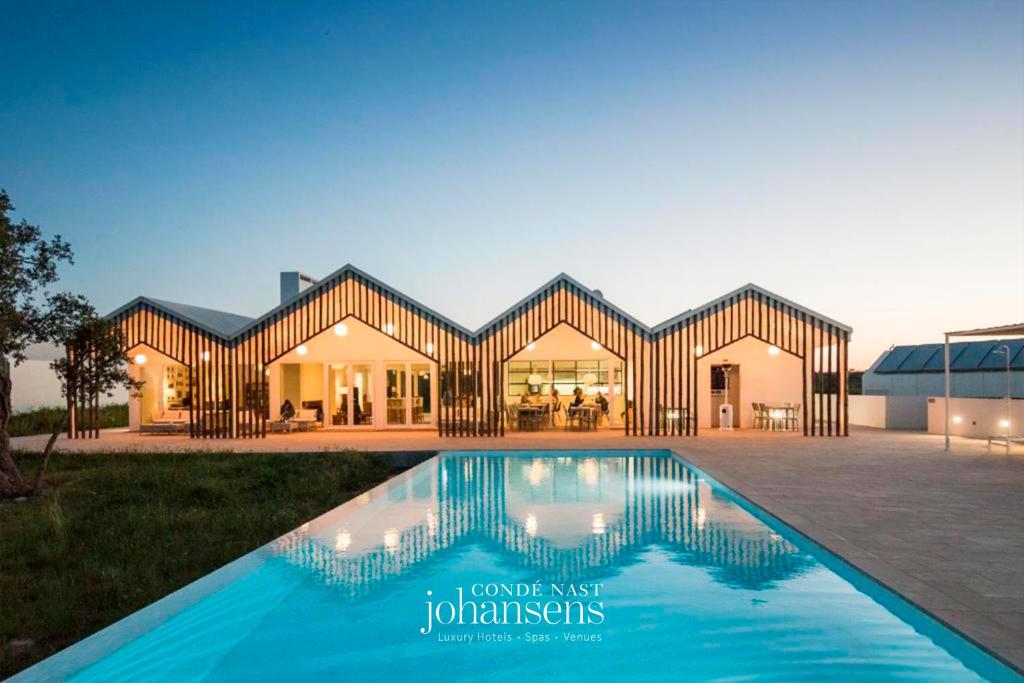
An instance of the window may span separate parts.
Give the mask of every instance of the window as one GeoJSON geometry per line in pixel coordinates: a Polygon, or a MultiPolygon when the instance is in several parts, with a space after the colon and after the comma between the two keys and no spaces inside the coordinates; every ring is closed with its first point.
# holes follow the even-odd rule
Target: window
{"type": "Polygon", "coordinates": [[[621,388],[622,374],[622,364],[616,361],[610,368],[607,360],[576,360],[560,361],[511,361],[509,365],[509,380],[508,395],[513,396],[521,396],[529,390],[528,377],[532,374],[538,374],[545,378],[545,382],[539,386],[542,395],[548,395],[553,384],[561,396],[571,396],[576,387],[586,390],[589,386],[593,393],[600,392],[608,395],[610,369],[614,374],[615,385],[621,388]]]}
{"type": "Polygon", "coordinates": [[[531,374],[539,374],[544,380],[539,389],[542,396],[550,393],[549,372],[550,361],[511,361],[509,367],[509,380],[508,395],[513,396],[521,396],[531,389],[528,380],[531,374]]]}

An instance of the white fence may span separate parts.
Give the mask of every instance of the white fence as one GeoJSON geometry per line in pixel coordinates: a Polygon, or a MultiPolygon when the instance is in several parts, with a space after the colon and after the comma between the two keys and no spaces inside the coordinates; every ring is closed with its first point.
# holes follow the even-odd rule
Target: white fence
{"type": "MultiPolygon", "coordinates": [[[[1006,400],[994,398],[950,398],[950,435],[978,438],[1005,435],[1007,430],[1003,422],[1006,418],[1006,400]]],[[[944,434],[945,409],[943,397],[929,397],[927,403],[928,433],[944,434]]],[[[1010,422],[1012,435],[1017,436],[1024,434],[1024,399],[1016,399],[1012,401],[1010,422]]]]}
{"type": "Polygon", "coordinates": [[[851,395],[849,398],[850,424],[886,429],[909,430],[924,430],[928,427],[927,397],[917,396],[851,395]]]}

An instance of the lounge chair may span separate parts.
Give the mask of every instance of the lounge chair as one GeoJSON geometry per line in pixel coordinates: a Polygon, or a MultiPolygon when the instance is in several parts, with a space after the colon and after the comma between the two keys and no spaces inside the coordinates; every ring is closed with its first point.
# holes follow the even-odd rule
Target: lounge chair
{"type": "Polygon", "coordinates": [[[150,422],[145,424],[140,424],[140,434],[175,434],[184,432],[189,422],[189,411],[177,409],[175,410],[166,410],[152,416],[150,422]]]}

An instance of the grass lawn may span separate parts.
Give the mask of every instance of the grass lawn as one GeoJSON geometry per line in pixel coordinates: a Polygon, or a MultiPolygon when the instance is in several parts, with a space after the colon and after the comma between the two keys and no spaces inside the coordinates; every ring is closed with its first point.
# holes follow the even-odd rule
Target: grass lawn
{"type": "MultiPolygon", "coordinates": [[[[66,409],[62,407],[46,407],[18,413],[11,415],[8,426],[9,435],[13,437],[43,434],[50,434],[61,419],[66,409]]],[[[127,403],[100,406],[99,417],[101,429],[128,426],[129,419],[127,403]]]]}
{"type": "MultiPolygon", "coordinates": [[[[352,452],[305,455],[206,452],[173,454],[106,453],[87,454],[55,453],[46,477],[51,490],[40,500],[0,503],[0,678],[7,677],[292,529],[392,476],[397,470],[365,454],[352,452]]],[[[26,477],[34,473],[38,455],[18,454],[16,459],[26,477]]]]}

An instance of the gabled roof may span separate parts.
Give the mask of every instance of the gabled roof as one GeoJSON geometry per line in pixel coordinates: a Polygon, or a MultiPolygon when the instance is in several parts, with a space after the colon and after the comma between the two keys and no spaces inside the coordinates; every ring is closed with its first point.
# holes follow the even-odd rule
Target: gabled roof
{"type": "MultiPolygon", "coordinates": [[[[950,344],[950,371],[962,372],[979,371],[997,371],[1006,369],[1006,355],[999,350],[1004,345],[1009,348],[1011,370],[1024,370],[1024,339],[988,341],[960,342],[950,344]]],[[[932,343],[928,344],[897,346],[886,352],[876,364],[873,371],[878,374],[901,374],[940,373],[944,372],[944,344],[932,343]]]]}
{"type": "Polygon", "coordinates": [[[111,318],[140,304],[145,304],[169,314],[217,336],[227,339],[252,322],[252,318],[228,312],[158,299],[140,296],[110,313],[107,317],[111,318]]]}
{"type": "Polygon", "coordinates": [[[625,319],[643,331],[650,332],[650,328],[646,325],[620,308],[608,302],[600,291],[589,288],[565,273],[562,272],[481,326],[475,331],[474,336],[480,336],[489,328],[495,325],[519,308],[529,303],[536,297],[545,291],[560,284],[569,285],[586,293],[598,300],[599,304],[625,319]]]}
{"type": "Polygon", "coordinates": [[[684,312],[652,327],[647,325],[605,299],[600,291],[589,288],[565,273],[559,274],[474,331],[467,328],[352,265],[346,264],[290,299],[276,306],[257,318],[253,318],[218,310],[145,297],[139,297],[112,312],[108,317],[114,317],[139,304],[145,304],[179,318],[226,340],[239,337],[280,312],[331,289],[346,277],[356,277],[379,289],[401,304],[421,311],[471,340],[482,338],[488,330],[517,309],[528,304],[548,289],[559,285],[577,289],[595,299],[597,305],[619,316],[635,327],[640,332],[653,336],[679,322],[711,312],[718,306],[736,297],[757,294],[766,298],[769,302],[786,306],[848,333],[853,332],[851,327],[794,302],[752,283],[740,287],[699,307],[684,312]]]}
{"type": "Polygon", "coordinates": [[[376,286],[407,306],[418,308],[466,336],[473,336],[472,332],[465,327],[365,272],[351,264],[345,265],[321,279],[311,286],[255,319],[250,319],[248,323],[236,330],[235,335],[245,332],[299,301],[317,296],[320,292],[329,290],[337,285],[338,281],[348,275],[354,275],[376,286]]]}
{"type": "Polygon", "coordinates": [[[690,309],[663,322],[653,327],[652,331],[657,333],[679,322],[711,312],[718,306],[746,293],[755,293],[803,313],[824,323],[829,324],[848,333],[852,333],[852,327],[790,300],[753,283],[748,283],[709,302],[695,309],[690,309]]]}

